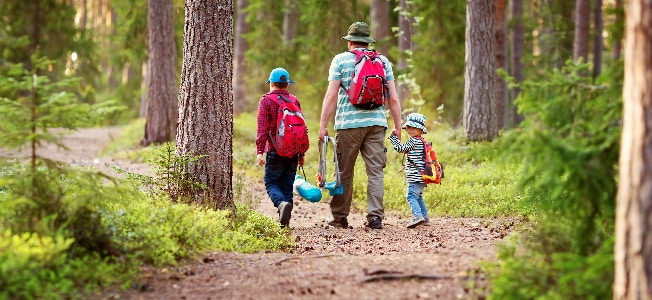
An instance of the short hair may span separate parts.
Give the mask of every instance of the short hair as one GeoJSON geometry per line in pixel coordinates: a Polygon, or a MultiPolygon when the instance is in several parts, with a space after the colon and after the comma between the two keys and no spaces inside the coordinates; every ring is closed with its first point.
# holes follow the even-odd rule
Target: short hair
{"type": "Polygon", "coordinates": [[[368,47],[369,43],[362,42],[356,41],[351,41],[352,45],[361,46],[368,47]]]}
{"type": "Polygon", "coordinates": [[[285,89],[289,86],[289,83],[287,82],[272,82],[272,85],[278,88],[285,89]]]}

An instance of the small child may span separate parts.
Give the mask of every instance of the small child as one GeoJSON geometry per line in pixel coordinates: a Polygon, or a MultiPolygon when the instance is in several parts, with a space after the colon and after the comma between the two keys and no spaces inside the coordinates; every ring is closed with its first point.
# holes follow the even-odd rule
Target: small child
{"type": "Polygon", "coordinates": [[[264,180],[267,193],[274,205],[278,211],[280,224],[284,227],[289,226],[293,204],[293,185],[298,166],[303,166],[304,160],[303,153],[293,157],[284,157],[277,154],[273,142],[271,138],[276,135],[279,104],[268,96],[268,94],[275,96],[279,94],[286,99],[296,98],[288,92],[288,85],[296,83],[290,77],[288,71],[282,68],[277,68],[272,70],[266,83],[268,83],[270,88],[270,93],[263,95],[259,101],[257,121],[257,129],[256,146],[257,154],[256,159],[259,166],[265,165],[264,180]],[[262,158],[264,153],[266,153],[266,159],[262,158]]]}
{"type": "Polygon", "coordinates": [[[413,219],[406,227],[413,228],[421,224],[429,223],[428,215],[423,196],[423,191],[426,185],[422,179],[421,172],[425,167],[425,161],[424,157],[425,149],[425,145],[418,137],[427,132],[425,125],[426,119],[424,115],[417,113],[412,113],[407,116],[407,120],[403,127],[410,137],[405,144],[401,143],[397,133],[393,130],[388,139],[389,139],[394,149],[400,153],[407,153],[407,160],[405,168],[408,187],[406,199],[411,208],[413,219]]]}

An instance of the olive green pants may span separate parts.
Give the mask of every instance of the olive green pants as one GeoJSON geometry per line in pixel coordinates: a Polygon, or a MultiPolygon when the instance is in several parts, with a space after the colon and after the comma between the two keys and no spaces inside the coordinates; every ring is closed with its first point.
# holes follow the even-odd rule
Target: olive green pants
{"type": "Polygon", "coordinates": [[[366,127],[350,129],[338,130],[336,135],[337,151],[341,180],[344,187],[344,193],[341,195],[333,196],[330,205],[332,215],[335,220],[338,220],[349,215],[352,201],[353,189],[354,169],[359,152],[364,160],[367,178],[367,221],[376,216],[384,219],[384,208],[383,204],[384,190],[384,169],[386,165],[386,157],[385,138],[386,128],[381,126],[366,127]]]}

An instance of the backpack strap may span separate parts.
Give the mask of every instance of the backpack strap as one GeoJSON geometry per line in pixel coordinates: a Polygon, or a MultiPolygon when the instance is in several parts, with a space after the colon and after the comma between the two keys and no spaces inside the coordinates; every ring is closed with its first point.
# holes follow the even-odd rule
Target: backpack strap
{"type": "Polygon", "coordinates": [[[427,151],[427,143],[423,137],[419,136],[420,137],[416,137],[423,143],[424,149],[424,161],[427,163],[429,159],[427,151]]]}
{"type": "Polygon", "coordinates": [[[269,92],[265,94],[265,98],[266,97],[272,100],[278,104],[279,105],[281,105],[281,101],[285,101],[291,103],[295,103],[297,102],[297,98],[291,94],[287,94],[290,96],[288,97],[287,97],[284,95],[279,93],[275,93],[269,92]],[[276,97],[271,96],[273,95],[276,95],[276,97]]]}
{"type": "MultiPolygon", "coordinates": [[[[428,159],[427,150],[426,152],[427,143],[423,137],[419,136],[420,137],[415,137],[418,138],[423,143],[424,149],[424,162],[426,162],[427,164],[428,159]]],[[[404,153],[404,158],[402,161],[402,165],[404,169],[405,168],[405,164],[404,163],[406,159],[405,158],[407,158],[407,160],[416,166],[416,164],[414,161],[410,160],[409,156],[407,156],[407,153],[404,153]]]]}

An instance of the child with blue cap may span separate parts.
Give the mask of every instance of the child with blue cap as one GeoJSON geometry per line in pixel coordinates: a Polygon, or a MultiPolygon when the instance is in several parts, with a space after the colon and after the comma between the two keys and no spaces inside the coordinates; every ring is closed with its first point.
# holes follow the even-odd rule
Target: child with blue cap
{"type": "Polygon", "coordinates": [[[279,105],[278,100],[295,102],[300,107],[299,100],[288,91],[289,84],[295,83],[290,77],[289,72],[283,68],[275,68],[271,72],[267,81],[270,91],[262,96],[259,101],[257,118],[256,159],[258,165],[265,166],[264,177],[265,188],[269,197],[278,211],[280,225],[288,228],[293,207],[293,185],[298,166],[302,166],[304,162],[303,153],[288,158],[278,154],[273,139],[277,134],[277,127],[279,105]]]}

